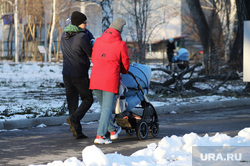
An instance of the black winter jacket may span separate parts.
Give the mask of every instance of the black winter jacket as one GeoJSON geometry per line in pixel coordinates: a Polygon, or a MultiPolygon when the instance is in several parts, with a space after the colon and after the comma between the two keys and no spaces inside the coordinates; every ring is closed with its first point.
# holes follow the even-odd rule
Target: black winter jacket
{"type": "Polygon", "coordinates": [[[176,50],[175,45],[174,43],[170,43],[170,41],[167,45],[167,54],[170,54],[174,52],[174,50],[175,48],[176,50]]]}
{"type": "Polygon", "coordinates": [[[62,74],[66,76],[79,77],[88,77],[88,71],[90,66],[90,62],[89,57],[91,56],[92,52],[92,45],[91,45],[89,36],[83,31],[79,28],[71,24],[66,27],[65,28],[62,36],[61,43],[61,48],[63,55],[63,69],[62,74]]]}

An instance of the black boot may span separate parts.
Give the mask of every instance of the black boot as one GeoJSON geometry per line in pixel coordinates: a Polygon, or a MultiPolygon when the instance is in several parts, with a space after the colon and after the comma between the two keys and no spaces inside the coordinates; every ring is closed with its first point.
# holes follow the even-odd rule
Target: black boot
{"type": "Polygon", "coordinates": [[[79,139],[88,138],[87,136],[82,133],[82,127],[80,121],[76,123],[76,127],[75,125],[77,136],[76,134],[75,139],[79,139]]]}
{"type": "Polygon", "coordinates": [[[68,117],[70,118],[67,118],[67,123],[69,124],[71,132],[73,133],[73,137],[76,139],[88,138],[87,137],[87,136],[82,133],[82,127],[80,121],[77,122],[72,119],[72,117],[68,117]]]}

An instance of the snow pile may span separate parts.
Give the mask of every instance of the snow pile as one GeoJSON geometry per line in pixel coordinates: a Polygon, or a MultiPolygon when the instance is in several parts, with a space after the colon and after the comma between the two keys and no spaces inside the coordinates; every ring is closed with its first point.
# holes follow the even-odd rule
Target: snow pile
{"type": "MultiPolygon", "coordinates": [[[[170,137],[164,137],[158,144],[154,143],[147,145],[147,148],[138,151],[134,153],[130,156],[124,156],[120,154],[116,153],[108,154],[104,154],[99,148],[94,145],[88,146],[82,151],[83,162],[74,157],[68,159],[64,161],[55,161],[46,165],[49,166],[142,166],[163,166],[167,165],[180,166],[192,166],[192,146],[250,146],[250,128],[245,128],[239,132],[237,136],[231,137],[225,134],[216,133],[214,136],[209,137],[207,134],[203,137],[199,136],[195,133],[186,134],[182,137],[178,137],[174,135],[170,137]]],[[[107,144],[103,146],[108,146],[107,144]]],[[[29,166],[34,166],[33,164],[29,166]]]]}

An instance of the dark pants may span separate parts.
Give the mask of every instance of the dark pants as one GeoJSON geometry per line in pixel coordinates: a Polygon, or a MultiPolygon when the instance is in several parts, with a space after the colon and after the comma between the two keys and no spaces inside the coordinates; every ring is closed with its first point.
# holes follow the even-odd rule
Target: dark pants
{"type": "Polygon", "coordinates": [[[73,120],[77,123],[79,123],[91,106],[93,102],[93,95],[91,90],[89,90],[89,79],[87,76],[86,78],[78,77],[63,76],[64,86],[65,84],[67,102],[68,104],[69,114],[72,119],[73,120]],[[79,104],[79,95],[82,101],[80,105],[79,104]]]}
{"type": "Polygon", "coordinates": [[[169,63],[172,63],[172,61],[174,54],[173,52],[168,52],[167,54],[169,63]]]}

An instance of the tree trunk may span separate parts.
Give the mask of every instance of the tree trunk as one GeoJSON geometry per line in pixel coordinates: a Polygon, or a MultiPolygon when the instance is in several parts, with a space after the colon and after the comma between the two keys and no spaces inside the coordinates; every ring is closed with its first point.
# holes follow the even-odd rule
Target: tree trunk
{"type": "Polygon", "coordinates": [[[27,48],[28,34],[29,36],[28,32],[28,28],[26,28],[24,32],[24,30],[22,31],[21,32],[23,36],[22,48],[21,52],[22,58],[23,56],[24,61],[28,60],[28,53],[25,51],[29,50],[27,48]]]}
{"type": "Polygon", "coordinates": [[[12,24],[10,24],[9,29],[7,40],[7,58],[10,59],[11,59],[12,55],[10,55],[10,39],[12,28],[12,24]]]}
{"type": "Polygon", "coordinates": [[[10,54],[12,58],[13,52],[13,46],[12,42],[13,42],[14,33],[12,31],[11,35],[10,44],[10,54]]]}
{"type": "Polygon", "coordinates": [[[52,24],[50,33],[49,46],[48,63],[49,62],[51,62],[51,53],[53,38],[53,34],[55,26],[56,18],[56,0],[53,0],[53,10],[52,14],[53,12],[52,24]]]}
{"type": "Polygon", "coordinates": [[[245,20],[249,20],[250,18],[250,1],[248,0],[236,0],[237,12],[238,22],[238,26],[236,38],[233,45],[230,55],[229,65],[230,63],[231,65],[231,66],[237,70],[238,70],[242,71],[243,61],[243,25],[245,20]]]}
{"type": "Polygon", "coordinates": [[[204,51],[204,60],[205,68],[206,72],[208,72],[209,66],[209,31],[209,27],[204,14],[202,10],[201,5],[199,0],[186,0],[187,3],[190,9],[190,11],[198,29],[199,34],[200,38],[204,51]]]}
{"type": "Polygon", "coordinates": [[[57,63],[59,60],[59,55],[61,40],[61,35],[59,34],[62,34],[63,30],[63,29],[60,25],[59,27],[57,37],[57,50],[55,60],[57,63]]]}
{"type": "Polygon", "coordinates": [[[37,56],[36,53],[37,49],[36,44],[36,39],[35,34],[36,26],[34,22],[33,25],[30,26],[30,31],[32,39],[32,49],[33,57],[33,61],[36,61],[37,58],[35,57],[37,56]]]}
{"type": "MultiPolygon", "coordinates": [[[[41,39],[42,25],[42,21],[40,21],[39,26],[39,35],[38,40],[39,38],[38,42],[38,45],[41,45],[41,39]]],[[[43,54],[40,54],[40,59],[43,60],[43,54]]]]}

